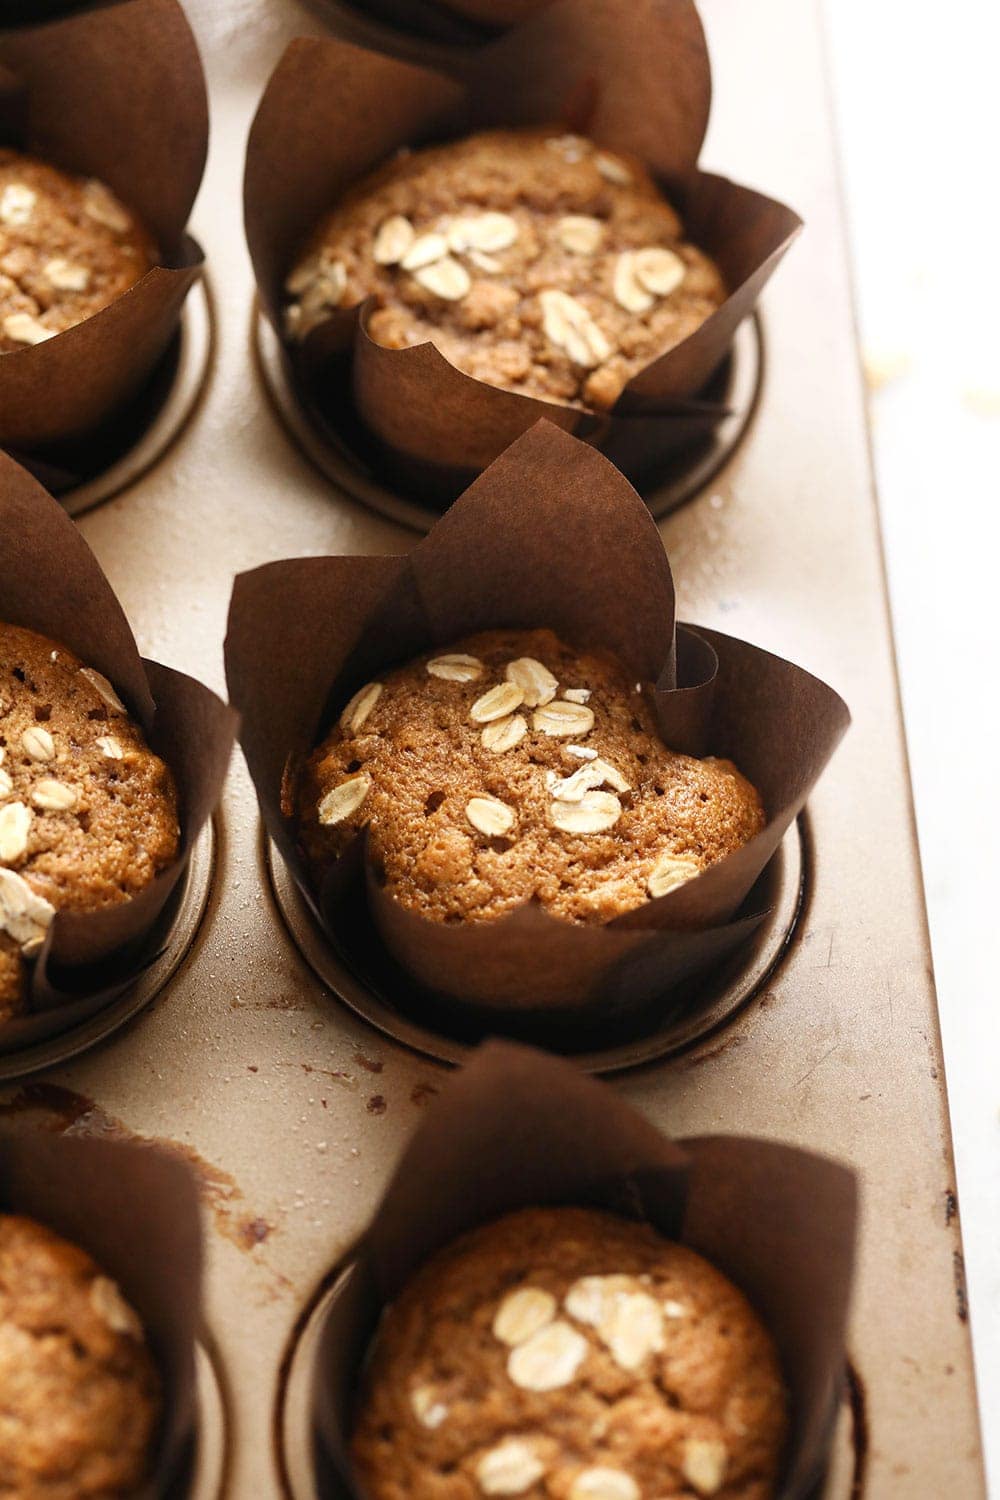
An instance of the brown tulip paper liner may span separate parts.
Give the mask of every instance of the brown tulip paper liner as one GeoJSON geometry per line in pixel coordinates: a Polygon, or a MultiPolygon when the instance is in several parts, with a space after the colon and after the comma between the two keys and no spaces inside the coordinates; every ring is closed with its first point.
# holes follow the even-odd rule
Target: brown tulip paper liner
{"type": "Polygon", "coordinates": [[[169,765],[177,786],[181,838],[176,860],[135,897],[91,912],[57,912],[41,952],[30,969],[27,1014],[0,1025],[0,1050],[9,1051],[36,1043],[90,1017],[129,986],[152,959],[169,904],[186,869],[194,843],[218,802],[235,735],[236,715],[208,688],[182,673],[140,657],[129,624],[97,560],[61,507],[14,461],[0,453],[0,621],[31,629],[63,645],[106,676],[143,730],[150,747],[169,765]]]}
{"type": "Polygon", "coordinates": [[[845,1364],[844,1337],[854,1260],[857,1196],[855,1174],[833,1160],[777,1142],[729,1135],[670,1141],[608,1087],[584,1077],[570,1064],[511,1044],[489,1043],[448,1083],[408,1145],[368,1228],[345,1258],[346,1273],[339,1282],[317,1345],[312,1384],[316,1459],[322,1496],[337,1500],[365,1495],[347,1457],[361,1369],[380,1315],[423,1262],[460,1235],[515,1210],[544,1205],[588,1206],[644,1222],[703,1255],[744,1292],[776,1342],[790,1399],[791,1430],[775,1500],[804,1500],[823,1470],[845,1364]]]}
{"type": "Polygon", "coordinates": [[[0,1126],[0,1211],[29,1216],[86,1251],[118,1285],[141,1319],[163,1386],[163,1411],[147,1480],[129,1500],[176,1500],[187,1491],[186,1475],[193,1449],[196,1418],[194,1349],[201,1318],[201,1241],[197,1192],[190,1172],[182,1163],[148,1145],[47,1133],[6,1124],[0,1126]]]}
{"type": "Polygon", "coordinates": [[[245,224],[263,310],[281,337],[282,282],[311,230],[343,192],[397,150],[497,126],[551,126],[581,130],[606,146],[632,153],[645,162],[677,205],[692,236],[719,263],[731,294],[699,329],[632,378],[610,414],[599,414],[498,389],[459,371],[429,343],[403,350],[385,349],[367,336],[365,307],[341,311],[313,330],[302,344],[284,344],[289,378],[312,419],[339,435],[359,422],[369,435],[365,461],[431,504],[445,505],[512,442],[543,416],[608,453],[636,483],[652,483],[671,455],[710,434],[727,410],[711,380],[728,353],[738,324],[747,316],[802,223],[786,206],[696,167],[707,122],[711,85],[703,31],[691,0],[559,0],[471,56],[451,77],[331,38],[292,42],[268,83],[250,133],[245,176],[245,224]]]}
{"type": "Polygon", "coordinates": [[[313,7],[345,37],[366,46],[383,49],[394,44],[410,49],[429,42],[438,50],[480,46],[501,31],[520,23],[551,0],[496,0],[481,6],[481,17],[466,15],[448,5],[445,0],[312,0],[313,7]]]}
{"type": "Polygon", "coordinates": [[[0,41],[0,144],[25,150],[65,170],[101,179],[139,216],[157,242],[162,260],[112,303],[83,322],[35,346],[0,354],[0,444],[29,453],[83,439],[143,384],[175,335],[184,299],[203,268],[203,252],[184,231],[201,179],[207,149],[208,123],[205,84],[196,44],[178,0],[124,0],[117,4],[1,36],[0,41]]]}
{"type": "Polygon", "coordinates": [[[228,625],[225,663],[232,702],[242,716],[241,740],[268,832],[331,939],[364,969],[379,942],[357,928],[358,890],[366,875],[361,841],[355,840],[320,892],[312,892],[292,821],[281,810],[282,779],[298,770],[356,688],[399,663],[483,629],[549,627],[581,649],[606,648],[617,654],[634,679],[654,682],[660,733],[674,750],[731,757],[761,792],[768,824],[750,843],[675,891],[603,926],[571,924],[528,904],[492,922],[438,923],[403,908],[380,885],[373,866],[367,870],[367,903],[378,934],[409,975],[441,997],[502,1012],[635,1008],[726,957],[764,913],[739,911],[802,805],[849,722],[846,706],[828,686],[786,661],[715,631],[675,628],[673,582],[658,532],[637,494],[608,460],[544,421],[519,440],[477,480],[408,556],[309,558],[270,564],[236,578],[228,625]]]}

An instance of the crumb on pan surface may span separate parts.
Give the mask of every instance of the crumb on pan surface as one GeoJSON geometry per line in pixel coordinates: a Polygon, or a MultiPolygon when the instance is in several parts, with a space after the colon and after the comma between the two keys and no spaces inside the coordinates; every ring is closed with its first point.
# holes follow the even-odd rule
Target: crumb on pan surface
{"type": "Polygon", "coordinates": [[[0,149],[0,353],[11,352],[40,343],[96,314],[140,279],[156,261],[155,244],[138,220],[102,182],[71,176],[44,162],[8,149],[0,149]]]}
{"type": "Polygon", "coordinates": [[[0,623],[0,1022],[23,1009],[28,960],[40,947],[57,910],[88,911],[126,900],[146,887],[176,857],[179,841],[176,788],[169,768],[149,748],[108,681],[66,649],[31,631],[0,623]]]}
{"type": "Polygon", "coordinates": [[[600,410],[611,409],[629,379],[692,333],[725,299],[724,283],[714,263],[686,239],[678,216],[639,161],[555,131],[488,131],[454,143],[400,155],[352,189],[318,226],[286,281],[285,327],[289,336],[301,339],[336,308],[354,306],[373,294],[379,304],[367,325],[375,342],[397,350],[431,341],[448,361],[475,379],[531,397],[600,410]]]}
{"type": "Polygon", "coordinates": [[[557,917],[580,923],[604,923],[691,878],[753,837],[765,825],[760,796],[730,761],[675,754],[659,741],[646,685],[634,683],[610,653],[576,651],[547,630],[495,630],[435,650],[359,689],[303,769],[296,796],[300,842],[317,882],[362,826],[369,829],[369,850],[392,896],[411,910],[438,921],[489,920],[534,899],[557,917]]]}
{"type": "Polygon", "coordinates": [[[387,1311],[377,1333],[357,1412],[351,1454],[371,1500],[476,1500],[485,1495],[520,1495],[532,1500],[667,1500],[713,1495],[720,1500],[767,1500],[773,1496],[787,1428],[787,1400],[774,1344],[741,1292],[702,1257],[645,1226],[579,1208],[528,1208],[471,1232],[426,1262],[387,1311]]]}
{"type": "Polygon", "coordinates": [[[115,1284],[86,1253],[29,1218],[0,1213],[0,1493],[14,1500],[119,1500],[133,1493],[146,1474],[148,1454],[160,1411],[160,1384],[138,1317],[115,1284]]]}

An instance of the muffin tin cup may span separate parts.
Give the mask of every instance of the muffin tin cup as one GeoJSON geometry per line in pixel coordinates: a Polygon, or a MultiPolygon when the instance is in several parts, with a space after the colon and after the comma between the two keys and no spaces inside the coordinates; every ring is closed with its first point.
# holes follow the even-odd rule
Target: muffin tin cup
{"type": "Polygon", "coordinates": [[[504,1012],[512,1024],[546,1013],[554,1029],[575,1030],[582,1012],[608,1023],[661,1003],[666,992],[709,971],[732,953],[766,919],[767,899],[743,908],[847,726],[847,709],[833,691],[799,668],[718,632],[675,626],[673,586],[659,535],[640,499],[616,470],[591,448],[542,423],[491,466],[408,557],[318,558],[269,565],[236,579],[226,642],[227,675],[233,702],[242,715],[241,739],[268,833],[322,925],[343,952],[356,944],[361,902],[380,940],[411,981],[455,1009],[504,1012]],[[653,703],[662,742],[679,752],[730,757],[761,792],[768,823],[754,839],[681,887],[603,925],[567,923],[528,903],[491,922],[437,923],[408,910],[383,888],[366,856],[365,836],[359,832],[317,890],[312,887],[281,793],[352,694],[391,665],[487,628],[534,628],[544,624],[580,648],[601,647],[616,653],[634,680],[654,682],[653,703]]]}
{"type": "Polygon", "coordinates": [[[481,46],[514,22],[506,21],[491,29],[437,4],[437,0],[375,0],[372,4],[356,3],[352,0],[306,0],[311,9],[339,35],[354,44],[388,52],[401,57],[446,68],[461,62],[469,49],[481,46]]]}
{"type": "MultiPolygon", "coordinates": [[[[126,618],[93,554],[61,507],[18,465],[0,453],[0,621],[32,630],[74,652],[84,664],[102,673],[145,734],[148,744],[169,766],[177,788],[180,838],[176,859],[138,893],[121,902],[88,912],[57,911],[38,957],[29,964],[26,1012],[0,1027],[0,1054],[36,1047],[59,1032],[92,1017],[137,982],[171,965],[149,947],[159,933],[168,948],[171,939],[159,924],[184,879],[195,843],[216,805],[229,762],[235,731],[235,715],[215,694],[191,677],[140,657],[126,618]]],[[[109,706],[106,723],[113,728],[117,711],[109,706]]]]}
{"type": "Polygon", "coordinates": [[[28,453],[11,449],[11,455],[57,498],[69,515],[77,518],[132,485],[166,454],[196,411],[207,381],[213,355],[214,331],[211,299],[204,278],[196,282],[182,308],[179,325],[165,353],[138,392],[97,431],[79,440],[28,453]]]}
{"type": "Polygon", "coordinates": [[[0,42],[0,144],[16,147],[71,173],[97,178],[113,189],[155,237],[161,261],[100,312],[44,342],[0,355],[0,445],[43,456],[93,435],[141,391],[176,334],[185,299],[202,272],[203,252],[184,230],[202,175],[207,149],[208,128],[205,83],[195,41],[178,0],[123,0],[117,4],[4,34],[0,42]]]}
{"type": "Polygon", "coordinates": [[[463,136],[476,129],[527,125],[586,131],[603,145],[634,153],[660,179],[699,244],[718,261],[731,294],[694,333],[632,377],[611,412],[600,414],[511,392],[465,375],[428,343],[405,349],[385,349],[365,331],[370,303],[335,313],[300,342],[284,345],[291,380],[313,424],[364,450],[364,462],[379,482],[425,506],[441,509],[513,441],[543,417],[601,448],[639,485],[654,485],[683,449],[705,442],[733,415],[718,393],[726,378],[720,370],[735,336],[802,223],[786,206],[696,167],[709,110],[710,76],[703,35],[693,4],[660,6],[649,0],[619,8],[619,0],[558,0],[472,57],[448,76],[334,39],[300,39],[290,45],[265,90],[248,142],[245,185],[245,225],[262,307],[280,339],[284,279],[314,226],[339,197],[396,149],[463,136]]]}
{"type": "Polygon", "coordinates": [[[351,923],[344,923],[335,946],[273,844],[265,835],[263,859],[274,899],[299,952],[327,989],[340,1001],[381,1032],[413,1050],[448,1065],[464,1064],[477,1044],[488,1036],[507,1036],[571,1056],[578,1067],[591,1074],[613,1073],[683,1053],[726,1025],[756,997],[772,979],[794,938],[807,895],[807,839],[802,815],[767,868],[747,904],[752,911],[765,910],[764,918],[741,940],[737,932],[732,955],[694,981],[674,987],[633,1012],[597,1019],[585,1012],[579,1016],[519,1015],[445,1003],[438,997],[421,993],[379,942],[366,908],[360,902],[351,923]]]}
{"type": "Polygon", "coordinates": [[[852,1274],[857,1210],[855,1176],[841,1164],[793,1147],[747,1137],[717,1136],[670,1142],[616,1095],[563,1062],[511,1044],[490,1043],[448,1084],[405,1151],[361,1241],[347,1255],[316,1335],[311,1381],[313,1448],[319,1494],[345,1499],[361,1495],[348,1458],[350,1427],[365,1355],[382,1311],[425,1260],[464,1232],[519,1208],[564,1204],[593,1207],[643,1221],[704,1255],[745,1293],[775,1340],[790,1395],[791,1430],[776,1500],[805,1500],[826,1466],[832,1416],[840,1399],[845,1365],[844,1332],[852,1274]]]}
{"type": "MultiPolygon", "coordinates": [[[[319,410],[312,398],[308,381],[301,381],[272,325],[259,312],[254,315],[254,346],[258,372],[284,426],[316,467],[338,488],[368,507],[418,532],[427,532],[442,515],[442,504],[434,505],[407,489],[405,474],[393,485],[385,476],[385,459],[357,419],[348,396],[319,410]]],[[[726,415],[685,438],[680,425],[654,416],[644,420],[667,430],[662,450],[637,486],[654,518],[661,519],[698,495],[733,454],[749,427],[760,393],[764,362],[763,332],[759,312],[739,325],[729,353],[710,383],[709,399],[723,405],[726,415]]]]}
{"type": "MultiPolygon", "coordinates": [[[[192,1493],[190,1486],[200,1400],[208,1410],[213,1398],[206,1370],[196,1373],[196,1344],[201,1314],[201,1241],[197,1195],[190,1171],[174,1158],[151,1147],[119,1141],[58,1135],[1,1125],[0,1130],[0,1210],[29,1216],[85,1250],[118,1285],[140,1318],[163,1385],[163,1412],[146,1482],[137,1492],[134,1500],[176,1500],[192,1493]],[[204,1395],[196,1394],[200,1378],[204,1395]]],[[[207,1441],[200,1462],[203,1477],[220,1466],[207,1441]]]]}

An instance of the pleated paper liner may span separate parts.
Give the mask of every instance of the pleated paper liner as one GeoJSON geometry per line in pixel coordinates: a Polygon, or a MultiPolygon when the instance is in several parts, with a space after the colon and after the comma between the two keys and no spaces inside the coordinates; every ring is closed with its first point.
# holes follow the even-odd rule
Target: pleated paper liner
{"type": "Polygon", "coordinates": [[[847,708],[832,689],[792,664],[719,632],[675,626],[673,584],[659,534],[637,494],[604,457],[556,428],[542,422],[491,466],[408,556],[310,558],[270,564],[236,578],[229,619],[225,663],[232,702],[242,716],[241,741],[269,835],[334,945],[343,939],[345,912],[364,899],[372,924],[398,965],[448,1007],[474,1007],[514,1017],[545,1011],[552,1022],[587,1011],[593,1019],[637,1009],[728,958],[762,913],[737,915],[802,806],[848,723],[847,708]],[[730,757],[759,789],[767,814],[766,828],[747,845],[669,894],[602,926],[564,922],[531,904],[490,922],[436,923],[402,907],[382,886],[365,856],[364,835],[355,839],[319,891],[312,889],[292,821],[282,813],[281,792],[357,687],[395,665],[482,629],[549,627],[577,647],[611,649],[638,680],[652,681],[661,737],[675,751],[730,757]]]}
{"type": "Polygon", "coordinates": [[[824,1468],[845,1367],[845,1328],[853,1271],[857,1209],[855,1177],[845,1166],[816,1154],[768,1140],[722,1135],[673,1142],[663,1136],[611,1089],[586,1078],[569,1064],[507,1043],[482,1047],[467,1067],[451,1077],[407,1147],[367,1229],[344,1258],[344,1270],[327,1308],[312,1375],[317,1491],[330,1500],[364,1500],[347,1456],[353,1408],[363,1362],[381,1313],[425,1260],[466,1231],[520,1208],[547,1205],[589,1206],[644,1222],[706,1257],[744,1292],[776,1341],[791,1402],[791,1430],[775,1500],[806,1500],[824,1468]]]}
{"type": "Polygon", "coordinates": [[[158,663],[141,658],[124,613],[94,555],[59,505],[18,465],[0,453],[0,621],[34,630],[66,647],[106,676],[146,735],[150,747],[169,765],[177,785],[181,836],[178,858],[135,897],[93,912],[57,912],[39,956],[30,967],[27,1013],[0,1026],[0,1051],[29,1047],[97,1013],[133,982],[142,963],[140,955],[186,870],[193,844],[217,804],[235,736],[236,716],[216,695],[196,680],[158,663]]]}
{"type": "Polygon", "coordinates": [[[546,126],[583,131],[605,146],[634,154],[647,164],[678,207],[693,238],[718,261],[731,295],[699,329],[632,378],[610,414],[598,414],[505,391],[463,374],[428,344],[399,351],[378,346],[365,332],[365,308],[343,309],[286,351],[295,384],[310,391],[309,406],[334,428],[358,419],[369,432],[384,474],[423,501],[443,507],[504,449],[543,416],[612,455],[638,483],[685,443],[696,441],[727,415],[725,406],[704,398],[705,390],[801,223],[792,209],[696,166],[707,122],[711,85],[703,32],[691,0],[554,0],[550,6],[474,54],[448,74],[334,39],[300,39],[290,45],[268,83],[249,136],[245,185],[246,229],[263,310],[280,337],[284,279],[312,228],[345,191],[394,152],[496,126],[546,126]]]}
{"type": "Polygon", "coordinates": [[[184,300],[203,269],[202,250],[184,231],[201,179],[207,148],[208,123],[205,84],[196,44],[178,0],[123,0],[115,4],[0,36],[0,144],[23,150],[69,172],[98,178],[112,188],[149,229],[160,248],[161,262],[99,313],[40,344],[0,355],[0,444],[31,453],[81,443],[141,389],[174,337],[184,300]]]}
{"type": "Polygon", "coordinates": [[[186,1493],[196,1435],[195,1344],[201,1320],[201,1242],[197,1193],[190,1171],[179,1161],[147,1145],[57,1134],[0,1124],[0,1211],[31,1217],[86,1251],[120,1287],[142,1321],[163,1387],[163,1412],[148,1477],[132,1500],[178,1500],[186,1493]]]}
{"type": "Polygon", "coordinates": [[[444,0],[307,0],[311,8],[345,39],[382,50],[399,51],[399,55],[438,59],[446,66],[468,49],[481,46],[503,31],[528,19],[551,0],[465,0],[465,4],[452,6],[444,0]]]}

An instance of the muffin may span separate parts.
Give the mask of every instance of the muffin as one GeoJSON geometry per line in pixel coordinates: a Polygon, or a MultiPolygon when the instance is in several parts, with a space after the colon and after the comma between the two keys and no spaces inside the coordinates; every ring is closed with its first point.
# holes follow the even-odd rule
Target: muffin
{"type": "Polygon", "coordinates": [[[367,829],[369,854],[389,894],[408,909],[438,922],[486,921],[534,900],[556,917],[577,923],[603,923],[662,895],[746,843],[765,826],[764,809],[756,789],[726,759],[698,759],[671,751],[658,738],[649,685],[635,682],[610,652],[573,649],[548,629],[486,631],[430,653],[362,687],[343,708],[338,721],[305,763],[296,788],[287,789],[286,814],[297,815],[301,848],[316,886],[362,828],[367,829]]]}
{"type": "Polygon", "coordinates": [[[115,1500],[133,1493],[147,1472],[149,1452],[160,1410],[160,1385],[139,1319],[116,1286],[85,1252],[28,1218],[4,1214],[0,1218],[0,1493],[14,1500],[115,1500]]]}
{"type": "Polygon", "coordinates": [[[148,747],[108,681],[64,648],[31,631],[0,624],[0,1022],[18,1015],[25,1007],[29,958],[40,948],[56,910],[86,912],[126,900],[144,889],[178,855],[179,835],[176,791],[170,770],[148,747]]]}
{"type": "Polygon", "coordinates": [[[518,1495],[533,1500],[672,1500],[676,1497],[716,1496],[720,1500],[764,1500],[773,1496],[787,1430],[787,1402],[774,1343],[741,1293],[702,1257],[642,1225],[579,1208],[528,1208],[473,1231],[427,1261],[387,1311],[378,1332],[361,1394],[352,1441],[352,1460],[371,1500],[477,1500],[484,1495],[518,1495]]]}
{"type": "Polygon", "coordinates": [[[42,342],[70,328],[104,308],[140,279],[156,262],[156,247],[146,230],[103,182],[71,176],[48,164],[12,150],[0,149],[0,354],[42,342]]]}
{"type": "Polygon", "coordinates": [[[374,342],[394,350],[431,342],[453,366],[488,385],[551,402],[600,411],[611,409],[630,378],[695,331],[727,297],[715,263],[685,239],[680,219],[641,164],[577,136],[533,129],[483,132],[464,140],[398,156],[352,189],[316,229],[286,281],[285,327],[289,336],[300,340],[335,310],[376,299],[366,327],[374,342]]]}

